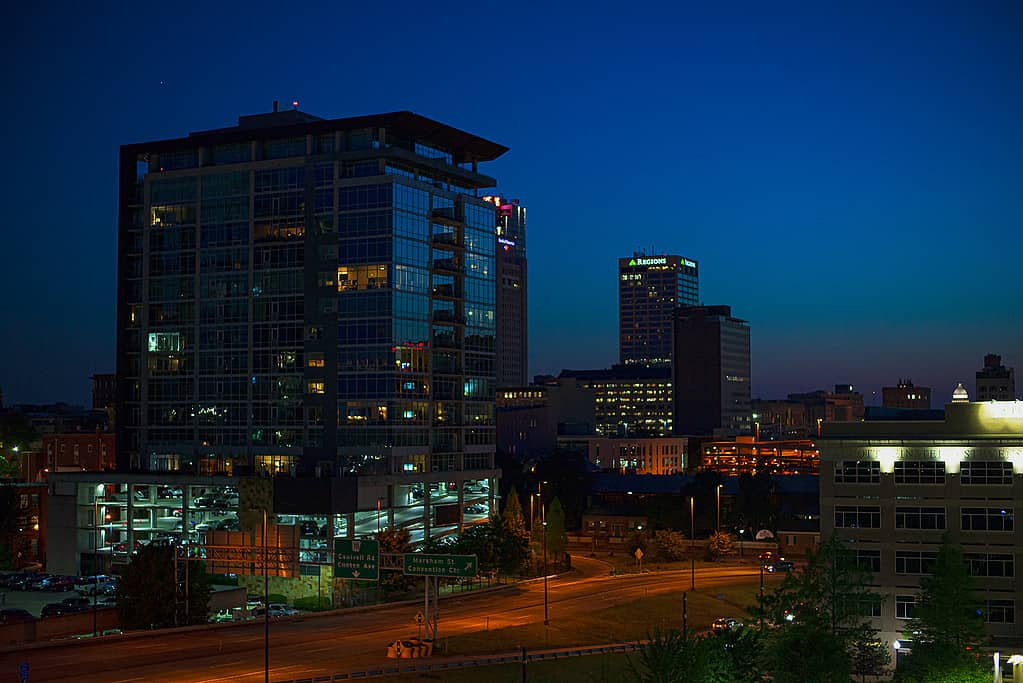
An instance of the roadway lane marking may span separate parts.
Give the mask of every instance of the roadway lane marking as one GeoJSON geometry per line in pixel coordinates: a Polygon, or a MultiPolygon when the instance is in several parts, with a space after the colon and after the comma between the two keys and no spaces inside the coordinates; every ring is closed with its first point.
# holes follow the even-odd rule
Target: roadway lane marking
{"type": "Polygon", "coordinates": [[[137,677],[125,679],[119,679],[118,681],[114,681],[111,683],[127,683],[131,681],[145,680],[146,677],[142,676],[138,677],[137,677]]]}
{"type": "Polygon", "coordinates": [[[321,648],[306,650],[307,652],[314,653],[330,651],[337,650],[339,645],[329,645],[331,646],[321,648]]]}
{"type": "Polygon", "coordinates": [[[244,660],[240,659],[227,662],[219,664],[209,665],[208,664],[207,668],[215,668],[234,665],[241,663],[244,660]]]}

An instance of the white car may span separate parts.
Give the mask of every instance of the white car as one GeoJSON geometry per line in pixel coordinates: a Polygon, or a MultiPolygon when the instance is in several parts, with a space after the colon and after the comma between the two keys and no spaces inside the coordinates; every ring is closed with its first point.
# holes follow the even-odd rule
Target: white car
{"type": "Polygon", "coordinates": [[[297,615],[299,611],[284,604],[280,603],[270,603],[269,608],[269,617],[283,617],[297,615]]]}

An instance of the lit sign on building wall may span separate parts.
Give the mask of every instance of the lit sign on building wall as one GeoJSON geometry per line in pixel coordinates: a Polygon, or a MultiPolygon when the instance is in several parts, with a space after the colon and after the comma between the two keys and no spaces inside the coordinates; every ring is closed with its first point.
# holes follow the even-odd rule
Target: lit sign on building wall
{"type": "Polygon", "coordinates": [[[630,259],[628,266],[632,267],[639,266],[650,266],[667,265],[667,257],[655,257],[653,258],[638,258],[630,259]]]}
{"type": "Polygon", "coordinates": [[[516,245],[515,241],[504,238],[498,237],[497,239],[498,243],[506,246],[515,247],[516,245]]]}
{"type": "Polygon", "coordinates": [[[683,257],[682,262],[684,266],[692,268],[696,268],[697,266],[696,262],[684,258],[683,257]]]}

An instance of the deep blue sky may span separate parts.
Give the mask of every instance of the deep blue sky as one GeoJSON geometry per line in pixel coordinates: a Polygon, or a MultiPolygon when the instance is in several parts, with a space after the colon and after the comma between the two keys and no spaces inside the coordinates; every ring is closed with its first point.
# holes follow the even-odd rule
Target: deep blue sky
{"type": "Polygon", "coordinates": [[[903,375],[934,387],[938,405],[962,379],[973,394],[973,375],[985,352],[997,351],[1023,372],[1023,329],[1019,267],[1023,242],[1023,8],[1010,2],[733,4],[722,10],[629,2],[604,5],[437,3],[272,3],[206,9],[207,3],[133,3],[92,10],[86,2],[19,10],[5,21],[4,120],[3,332],[0,336],[0,382],[7,402],[88,399],[88,374],[113,370],[117,145],[233,124],[238,115],[269,110],[272,99],[300,99],[302,109],[327,118],[409,109],[506,144],[512,151],[488,167],[506,195],[522,199],[529,216],[531,372],[606,366],[617,357],[616,258],[643,246],[700,260],[703,301],[728,304],[753,327],[753,396],[771,397],[847,381],[870,393],[903,375]]]}

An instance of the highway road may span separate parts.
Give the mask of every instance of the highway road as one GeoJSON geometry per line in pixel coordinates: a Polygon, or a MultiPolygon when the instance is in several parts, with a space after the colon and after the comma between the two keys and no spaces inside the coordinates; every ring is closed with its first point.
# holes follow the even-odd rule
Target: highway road
{"type": "MultiPolygon", "coordinates": [[[[148,683],[227,682],[257,683],[263,680],[263,623],[259,622],[209,630],[164,633],[153,638],[118,638],[0,653],[0,681],[16,680],[19,663],[29,663],[32,682],[101,683],[148,683]]],[[[352,613],[310,617],[271,623],[270,681],[332,674],[340,671],[386,665],[385,648],[389,642],[416,634],[413,618],[422,605],[400,605],[352,613]]],[[[548,581],[551,619],[601,610],[619,602],[685,589],[689,583],[689,571],[665,572],[616,577],[608,577],[608,566],[597,560],[576,556],[574,572],[548,581]]],[[[491,630],[543,621],[543,581],[537,581],[490,592],[460,595],[440,600],[440,638],[481,631],[487,618],[491,630]]],[[[755,566],[697,569],[697,585],[702,588],[754,581],[759,572],[755,566]]]]}

